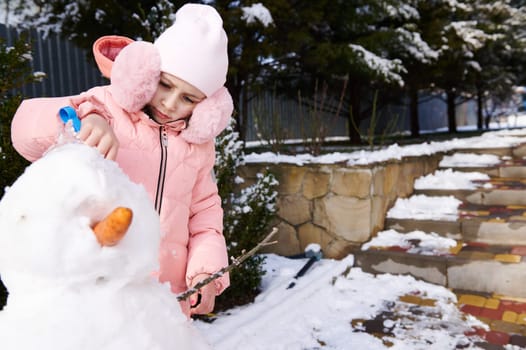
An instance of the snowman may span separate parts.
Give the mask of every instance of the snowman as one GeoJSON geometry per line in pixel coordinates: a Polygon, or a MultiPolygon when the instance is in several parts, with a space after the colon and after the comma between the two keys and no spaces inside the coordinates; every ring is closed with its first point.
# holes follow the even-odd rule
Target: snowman
{"type": "Polygon", "coordinates": [[[8,188],[0,202],[0,275],[9,292],[7,304],[0,313],[0,349],[5,350],[66,350],[77,349],[102,350],[211,349],[191,322],[181,311],[175,295],[170,292],[169,286],[158,283],[155,272],[158,267],[157,255],[160,238],[159,218],[142,186],[132,183],[115,162],[104,159],[95,149],[80,143],[64,143],[52,149],[42,158],[30,165],[14,184],[8,188]],[[116,208],[125,208],[132,219],[128,228],[109,240],[96,234],[94,229],[114,213],[116,208]]]}

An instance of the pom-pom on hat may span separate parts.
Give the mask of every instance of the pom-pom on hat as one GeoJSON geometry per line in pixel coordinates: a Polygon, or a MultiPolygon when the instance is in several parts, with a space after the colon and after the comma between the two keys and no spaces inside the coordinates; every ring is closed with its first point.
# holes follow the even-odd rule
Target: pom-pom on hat
{"type": "Polygon", "coordinates": [[[228,67],[227,37],[222,25],[223,21],[217,11],[209,5],[193,4],[186,4],[177,11],[174,24],[163,32],[154,43],[160,54],[161,60],[161,71],[171,74],[191,84],[203,92],[207,97],[212,95],[225,84],[228,67]]]}

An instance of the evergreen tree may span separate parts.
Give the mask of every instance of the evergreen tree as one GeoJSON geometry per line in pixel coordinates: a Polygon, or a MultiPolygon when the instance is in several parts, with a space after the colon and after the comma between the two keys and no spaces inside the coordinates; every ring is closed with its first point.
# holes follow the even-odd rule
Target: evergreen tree
{"type": "MultiPolygon", "coordinates": [[[[273,174],[266,172],[257,174],[257,179],[254,184],[241,188],[244,181],[237,174],[238,167],[243,164],[244,155],[238,133],[234,131],[234,122],[216,139],[216,175],[224,212],[224,233],[228,247],[228,253],[230,257],[237,257],[256,246],[269,231],[269,225],[276,212],[277,193],[276,188],[278,184],[273,174]]],[[[263,267],[264,257],[259,254],[248,258],[245,262],[230,273],[231,287],[217,298],[217,310],[224,310],[237,305],[242,305],[252,301],[259,292],[261,280],[264,273],[263,267]]]]}
{"type": "MultiPolygon", "coordinates": [[[[44,73],[32,73],[30,64],[31,56],[30,46],[26,41],[23,35],[11,46],[7,46],[3,38],[0,38],[0,190],[1,188],[0,197],[2,197],[5,188],[11,185],[22,172],[28,163],[14,150],[11,143],[10,128],[12,118],[23,97],[18,93],[17,89],[27,83],[39,81],[44,77],[44,73]]],[[[7,292],[0,280],[0,310],[5,303],[7,296],[7,292]]]]}

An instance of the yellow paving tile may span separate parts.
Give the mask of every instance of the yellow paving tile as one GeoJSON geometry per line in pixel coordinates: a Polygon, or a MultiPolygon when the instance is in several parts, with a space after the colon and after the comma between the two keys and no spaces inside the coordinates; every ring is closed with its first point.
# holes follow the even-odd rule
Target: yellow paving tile
{"type": "Polygon", "coordinates": [[[486,298],[481,296],[470,294],[464,294],[460,296],[458,300],[458,304],[469,305],[481,307],[483,307],[486,302],[486,298]]]}
{"type": "Polygon", "coordinates": [[[526,313],[522,313],[518,315],[517,318],[516,322],[517,324],[526,325],[526,313]]]}
{"type": "Polygon", "coordinates": [[[412,295],[407,294],[400,297],[399,298],[400,301],[413,304],[420,305],[422,301],[422,298],[412,295]]]}
{"type": "Polygon", "coordinates": [[[495,254],[489,252],[471,251],[460,251],[457,255],[457,257],[466,259],[477,260],[493,260],[495,256],[495,254]]]}
{"type": "Polygon", "coordinates": [[[516,334],[520,334],[524,330],[524,326],[504,321],[496,320],[492,320],[489,325],[491,330],[511,334],[509,333],[516,334]]]}
{"type": "Polygon", "coordinates": [[[513,301],[521,303],[526,303],[526,298],[520,297],[516,297],[504,295],[503,294],[493,293],[493,298],[504,300],[513,301]]]}
{"type": "Polygon", "coordinates": [[[508,310],[505,310],[502,316],[502,321],[513,323],[516,323],[518,316],[518,315],[516,312],[508,310]]]}
{"type": "Polygon", "coordinates": [[[502,262],[513,263],[517,263],[521,262],[521,258],[523,258],[519,255],[511,254],[496,254],[494,258],[494,260],[496,260],[502,262]]]}
{"type": "Polygon", "coordinates": [[[420,304],[420,305],[425,306],[433,307],[436,306],[436,300],[432,299],[422,299],[421,303],[420,304]]]}
{"type": "MultiPolygon", "coordinates": [[[[506,221],[505,219],[495,218],[491,218],[484,222],[493,223],[505,223],[506,221]]],[[[489,213],[488,214],[489,216],[489,213]]]]}
{"type": "Polygon", "coordinates": [[[458,240],[456,246],[449,249],[449,252],[454,255],[457,255],[462,248],[463,246],[463,242],[458,240]]]}
{"type": "Polygon", "coordinates": [[[492,298],[488,298],[485,303],[483,308],[492,309],[494,310],[498,308],[500,304],[500,300],[492,298]]]}

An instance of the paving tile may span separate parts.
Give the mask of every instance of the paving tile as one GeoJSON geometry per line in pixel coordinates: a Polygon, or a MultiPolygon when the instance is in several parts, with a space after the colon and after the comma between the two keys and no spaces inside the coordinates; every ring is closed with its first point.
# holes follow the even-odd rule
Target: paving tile
{"type": "Polygon", "coordinates": [[[487,252],[471,251],[467,251],[461,250],[457,255],[457,257],[470,260],[493,260],[495,255],[492,253],[487,252]]]}
{"type": "Polygon", "coordinates": [[[510,340],[509,343],[513,345],[519,346],[525,348],[526,348],[526,336],[514,334],[510,336],[510,340]]]}
{"type": "Polygon", "coordinates": [[[495,309],[499,308],[500,304],[500,300],[498,299],[492,298],[488,298],[483,306],[484,308],[491,309],[495,309]]]}
{"type": "Polygon", "coordinates": [[[513,301],[513,302],[522,303],[526,303],[526,298],[522,297],[517,297],[509,296],[497,293],[493,293],[493,296],[502,300],[513,301]]]}
{"type": "Polygon", "coordinates": [[[436,306],[436,300],[427,298],[424,299],[423,298],[420,304],[422,306],[432,307],[436,306]]]}
{"type": "MultiPolygon", "coordinates": [[[[457,255],[462,249],[464,245],[465,244],[461,241],[457,241],[457,242],[456,246],[449,249],[449,252],[454,255],[457,255]]],[[[526,252],[525,250],[525,254],[526,256],[526,252]]]]}
{"type": "Polygon", "coordinates": [[[463,294],[459,297],[458,302],[458,304],[469,305],[473,306],[482,307],[484,306],[487,299],[488,298],[486,298],[482,296],[471,294],[463,294]]]}
{"type": "Polygon", "coordinates": [[[508,333],[496,331],[488,331],[485,336],[485,339],[490,343],[498,345],[504,345],[508,344],[510,339],[510,335],[508,333]]]}
{"type": "Polygon", "coordinates": [[[516,322],[517,324],[526,325],[526,313],[522,313],[518,314],[516,322]]]}
{"type": "Polygon", "coordinates": [[[511,249],[510,253],[513,254],[524,256],[526,256],[526,246],[516,246],[511,249]]]}
{"type": "Polygon", "coordinates": [[[502,313],[502,317],[501,319],[506,322],[509,322],[514,323],[517,321],[518,315],[516,312],[507,310],[502,313]]]}
{"type": "Polygon", "coordinates": [[[395,246],[383,247],[379,249],[385,249],[389,251],[405,252],[410,248],[408,247],[402,247],[397,245],[395,246]]]}
{"type": "Polygon", "coordinates": [[[517,263],[521,262],[521,258],[523,258],[519,255],[507,254],[496,254],[494,258],[494,260],[501,261],[499,262],[513,263],[517,263]]]}
{"type": "Polygon", "coordinates": [[[479,316],[483,308],[471,305],[462,305],[460,308],[461,311],[472,315],[475,316],[479,316]]]}
{"type": "Polygon", "coordinates": [[[524,326],[513,323],[503,321],[499,320],[492,320],[489,325],[491,329],[491,330],[510,334],[521,334],[524,330],[524,326]]]}
{"type": "Polygon", "coordinates": [[[476,342],[475,345],[480,348],[484,350],[501,350],[505,349],[500,345],[483,342],[476,342]]]}
{"type": "Polygon", "coordinates": [[[400,301],[412,304],[420,305],[422,298],[413,295],[405,294],[407,295],[400,296],[399,299],[400,301]]]}
{"type": "Polygon", "coordinates": [[[494,320],[501,320],[503,316],[503,310],[499,309],[492,309],[482,308],[479,315],[482,317],[485,317],[494,320]]]}

